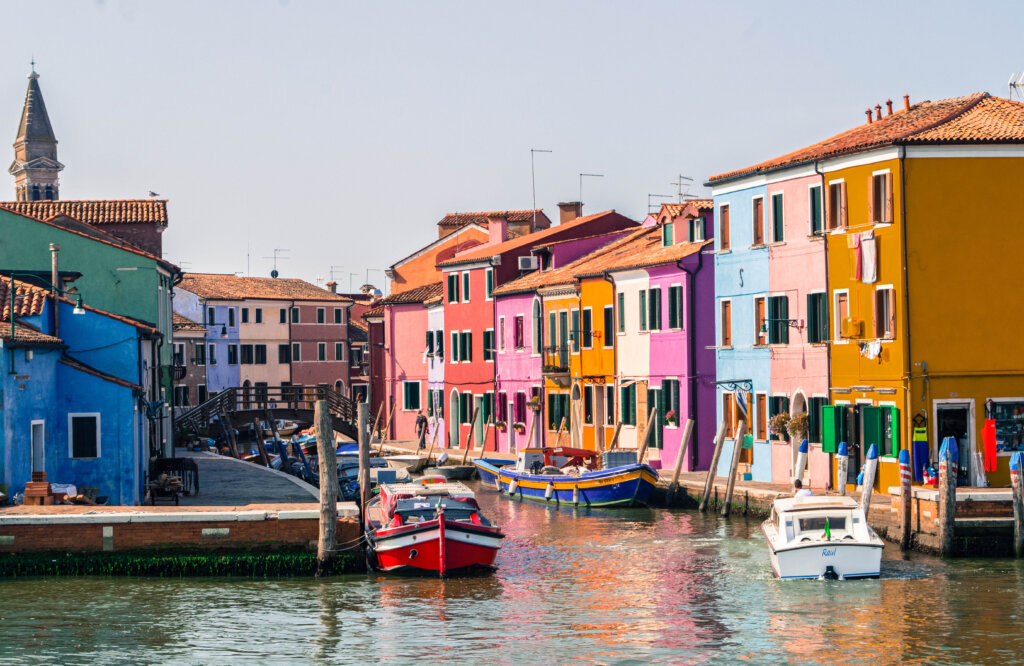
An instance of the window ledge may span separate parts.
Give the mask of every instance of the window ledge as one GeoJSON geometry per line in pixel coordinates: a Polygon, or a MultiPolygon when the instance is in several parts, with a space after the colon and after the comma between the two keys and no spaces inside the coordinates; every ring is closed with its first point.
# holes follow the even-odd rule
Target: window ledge
{"type": "Polygon", "coordinates": [[[812,347],[826,347],[830,344],[829,343],[828,341],[822,341],[818,342],[813,342],[807,343],[812,347]]]}
{"type": "Polygon", "coordinates": [[[758,244],[752,244],[749,248],[750,250],[767,249],[768,245],[764,244],[765,243],[762,243],[758,244]]]}
{"type": "Polygon", "coordinates": [[[757,349],[765,349],[769,347],[769,345],[767,344],[755,344],[750,346],[752,347],[750,348],[757,349]]]}
{"type": "Polygon", "coordinates": [[[731,248],[727,248],[725,249],[720,249],[715,252],[717,254],[722,255],[729,254],[733,253],[731,248]]]}
{"type": "Polygon", "coordinates": [[[819,240],[823,240],[824,236],[824,232],[820,232],[818,233],[814,233],[807,235],[807,239],[812,241],[819,240]]]}
{"type": "Polygon", "coordinates": [[[776,241],[778,242],[773,242],[769,244],[772,247],[776,247],[788,245],[786,241],[776,241]]]}

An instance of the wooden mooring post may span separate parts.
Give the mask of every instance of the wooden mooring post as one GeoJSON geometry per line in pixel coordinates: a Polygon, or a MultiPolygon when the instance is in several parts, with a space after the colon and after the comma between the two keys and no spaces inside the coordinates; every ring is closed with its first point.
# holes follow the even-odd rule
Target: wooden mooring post
{"type": "Polygon", "coordinates": [[[317,448],[319,461],[319,492],[320,502],[319,535],[317,556],[316,577],[321,577],[330,571],[335,557],[335,544],[337,521],[337,507],[338,485],[336,455],[334,442],[332,418],[326,400],[318,400],[315,404],[314,422],[316,427],[317,448]]]}
{"type": "Polygon", "coordinates": [[[240,458],[234,427],[223,407],[222,406],[219,410],[221,421],[229,446],[231,453],[234,458],[240,458]]]}
{"type": "Polygon", "coordinates": [[[877,473],[878,459],[878,450],[876,444],[871,444],[869,448],[863,472],[862,493],[860,507],[863,512],[866,520],[869,514],[870,506],[873,493],[875,478],[877,473]]]}
{"type": "Polygon", "coordinates": [[[464,454],[462,458],[461,465],[465,465],[470,451],[473,447],[473,442],[472,440],[475,429],[476,420],[479,410],[479,406],[474,406],[471,418],[470,429],[466,439],[466,446],[464,454]]]}
{"type": "Polygon", "coordinates": [[[671,505],[674,501],[678,488],[682,465],[691,440],[694,424],[693,419],[687,419],[684,430],[679,450],[678,449],[674,470],[673,477],[668,490],[668,504],[671,505]]]}
{"type": "Polygon", "coordinates": [[[909,550],[912,542],[912,519],[912,480],[910,464],[910,450],[902,449],[899,453],[899,467],[901,500],[900,509],[900,544],[901,550],[909,550]]]}
{"type": "Polygon", "coordinates": [[[360,490],[360,518],[364,516],[367,505],[371,497],[370,480],[370,434],[367,427],[369,408],[368,403],[359,403],[357,410],[358,450],[358,457],[359,465],[357,479],[360,490]]]}
{"type": "Polygon", "coordinates": [[[256,447],[261,459],[262,464],[266,467],[270,468],[271,466],[270,459],[263,440],[262,430],[260,422],[258,418],[254,418],[253,424],[255,436],[255,441],[256,447]]]}
{"type": "Polygon", "coordinates": [[[281,440],[277,426],[272,414],[269,409],[264,409],[264,416],[271,430],[274,440],[277,445],[281,459],[281,470],[289,470],[289,459],[286,451],[287,445],[281,440]]]}
{"type": "Polygon", "coordinates": [[[715,446],[712,458],[706,479],[701,501],[698,509],[701,513],[706,511],[717,473],[717,466],[719,462],[724,442],[727,424],[723,419],[715,438],[715,446]]]}
{"type": "Polygon", "coordinates": [[[1024,452],[1013,452],[1010,459],[1010,473],[1012,485],[1012,494],[1014,525],[1014,551],[1017,558],[1024,557],[1024,487],[1021,477],[1024,472],[1024,452]]]}
{"type": "Polygon", "coordinates": [[[435,416],[434,431],[431,438],[431,443],[426,455],[428,465],[429,465],[430,457],[438,439],[439,432],[441,428],[441,424],[440,419],[435,416]]]}
{"type": "Polygon", "coordinates": [[[728,480],[723,505],[721,511],[721,515],[725,517],[729,516],[731,509],[731,503],[734,490],[740,457],[746,432],[746,422],[743,420],[739,420],[737,435],[734,441],[734,447],[728,480]]]}
{"type": "Polygon", "coordinates": [[[645,433],[642,444],[638,452],[637,462],[642,463],[648,449],[650,438],[654,430],[654,419],[656,412],[656,408],[652,407],[649,412],[646,424],[645,433]]]}
{"type": "Polygon", "coordinates": [[[953,554],[954,546],[956,503],[956,487],[958,472],[959,451],[955,437],[947,437],[942,443],[939,453],[939,504],[938,508],[939,518],[938,532],[940,549],[940,554],[944,557],[949,557],[953,554]]]}
{"type": "Polygon", "coordinates": [[[845,496],[847,483],[848,479],[849,459],[848,447],[845,441],[839,443],[837,455],[837,476],[836,489],[841,496],[845,496]]]}

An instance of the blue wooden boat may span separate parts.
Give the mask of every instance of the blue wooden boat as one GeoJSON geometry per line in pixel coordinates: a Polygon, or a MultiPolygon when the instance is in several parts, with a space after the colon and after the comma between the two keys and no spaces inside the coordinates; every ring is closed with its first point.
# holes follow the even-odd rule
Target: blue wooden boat
{"type": "Polygon", "coordinates": [[[547,447],[521,450],[515,463],[483,458],[473,460],[482,481],[494,487],[509,497],[556,504],[597,507],[645,505],[658,479],[657,472],[647,464],[635,463],[609,469],[597,469],[597,453],[590,450],[565,447],[547,447]]]}

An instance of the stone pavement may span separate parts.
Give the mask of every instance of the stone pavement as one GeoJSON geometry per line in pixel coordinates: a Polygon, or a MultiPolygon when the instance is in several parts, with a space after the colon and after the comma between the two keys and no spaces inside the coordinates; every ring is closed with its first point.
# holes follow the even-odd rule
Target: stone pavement
{"type": "Polygon", "coordinates": [[[241,506],[253,504],[281,504],[318,502],[319,496],[317,488],[283,472],[266,468],[256,464],[216,454],[200,453],[177,449],[175,456],[194,459],[199,469],[199,493],[194,496],[181,496],[181,506],[241,506]]]}

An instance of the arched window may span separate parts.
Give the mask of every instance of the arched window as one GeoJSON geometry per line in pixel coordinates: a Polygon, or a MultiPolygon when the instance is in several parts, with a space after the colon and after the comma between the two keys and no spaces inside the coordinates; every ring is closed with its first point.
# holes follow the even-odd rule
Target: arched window
{"type": "Polygon", "coordinates": [[[50,184],[45,187],[45,199],[48,200],[53,200],[54,196],[53,195],[53,188],[50,184]]]}
{"type": "Polygon", "coordinates": [[[533,302],[533,354],[540,354],[542,346],[543,316],[540,300],[536,297],[533,302]]]}
{"type": "Polygon", "coordinates": [[[334,388],[337,393],[342,396],[345,396],[345,384],[341,379],[335,382],[334,388]]]}
{"type": "Polygon", "coordinates": [[[41,197],[40,188],[38,185],[32,185],[32,200],[35,201],[40,200],[41,197]]]}

